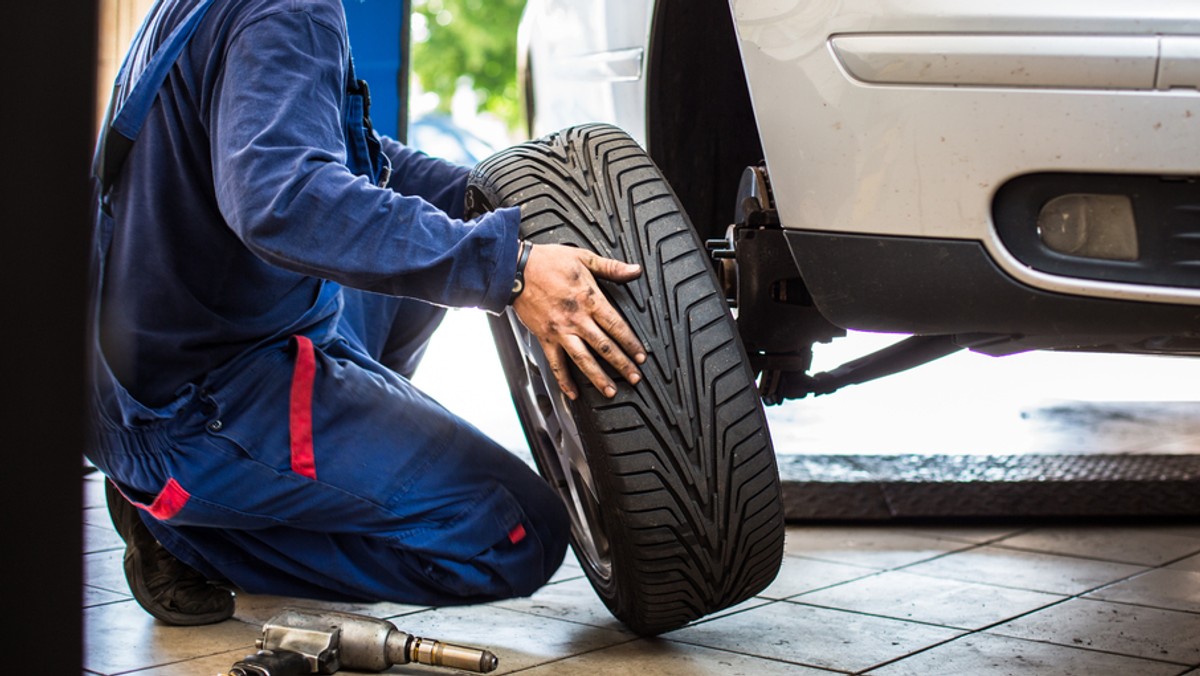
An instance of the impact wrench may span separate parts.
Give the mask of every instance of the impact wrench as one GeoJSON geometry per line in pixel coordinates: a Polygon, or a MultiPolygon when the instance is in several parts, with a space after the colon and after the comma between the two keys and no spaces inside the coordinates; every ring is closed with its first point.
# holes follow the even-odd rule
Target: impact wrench
{"type": "Polygon", "coordinates": [[[411,635],[398,629],[391,622],[363,615],[313,609],[287,608],[274,616],[264,625],[262,637],[256,640],[257,652],[235,663],[225,676],[300,676],[310,674],[333,674],[342,669],[381,672],[395,665],[414,663],[485,673],[497,669],[498,659],[491,651],[454,645],[411,635]]]}

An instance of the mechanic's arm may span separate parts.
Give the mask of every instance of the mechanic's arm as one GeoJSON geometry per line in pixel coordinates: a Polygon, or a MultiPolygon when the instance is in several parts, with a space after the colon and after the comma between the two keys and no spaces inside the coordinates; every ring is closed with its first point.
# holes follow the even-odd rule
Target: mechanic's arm
{"type": "MultiPolygon", "coordinates": [[[[518,209],[500,209],[466,223],[418,196],[379,188],[347,169],[341,104],[347,55],[340,31],[340,4],[302,2],[299,9],[270,15],[247,26],[231,40],[209,109],[209,127],[217,203],[231,230],[261,259],[281,268],[372,292],[411,297],[450,307],[478,307],[499,313],[509,299],[517,253],[518,209]]],[[[399,174],[394,183],[428,194],[444,205],[461,204],[466,171],[424,158],[399,163],[399,174]]]]}
{"type": "Polygon", "coordinates": [[[462,219],[464,215],[466,185],[470,168],[439,158],[431,156],[385,135],[380,135],[382,150],[391,160],[392,172],[387,187],[400,194],[418,196],[440,209],[453,219],[462,219]]]}
{"type": "Polygon", "coordinates": [[[569,356],[597,389],[610,398],[616,395],[616,386],[595,358],[592,351],[601,356],[632,384],[638,383],[641,377],[635,364],[643,363],[646,357],[644,348],[632,330],[599,289],[595,277],[625,283],[641,275],[640,266],[602,257],[580,248],[558,245],[532,245],[524,271],[525,287],[513,303],[513,308],[521,321],[538,339],[561,390],[573,401],[578,395],[578,390],[570,375],[564,356],[569,356]]]}
{"type": "MultiPolygon", "coordinates": [[[[645,361],[644,349],[628,325],[609,303],[596,284],[595,275],[616,282],[630,281],[640,275],[640,267],[600,257],[577,248],[553,245],[534,245],[525,268],[526,287],[513,306],[519,318],[538,338],[559,386],[568,397],[574,399],[579,395],[564,361],[564,354],[570,357],[596,388],[610,398],[616,394],[615,385],[595,359],[593,351],[603,357],[633,385],[641,379],[635,364],[645,361]]],[[[394,167],[388,187],[403,194],[415,194],[444,210],[453,218],[462,218],[468,169],[424,154],[385,136],[380,140],[394,167]]]]}
{"type": "MultiPolygon", "coordinates": [[[[339,103],[344,87],[344,52],[337,25],[340,18],[319,5],[308,11],[276,13],[244,29],[229,46],[224,73],[213,97],[211,130],[215,185],[219,206],[231,229],[260,257],[280,267],[370,291],[409,296],[448,306],[474,306],[498,312],[507,300],[517,261],[518,209],[499,209],[466,224],[421,197],[373,187],[341,164],[345,154],[339,103]]],[[[628,378],[637,379],[625,350],[636,357],[642,352],[632,333],[599,292],[592,273],[622,281],[638,273],[579,251],[563,252],[538,246],[526,264],[527,289],[516,310],[543,343],[564,393],[578,396],[561,356],[568,353],[603,393],[615,390],[588,350],[589,344],[628,378]]],[[[451,212],[461,207],[466,174],[461,169],[387,143],[397,174],[388,186],[426,194],[451,212]]]]}

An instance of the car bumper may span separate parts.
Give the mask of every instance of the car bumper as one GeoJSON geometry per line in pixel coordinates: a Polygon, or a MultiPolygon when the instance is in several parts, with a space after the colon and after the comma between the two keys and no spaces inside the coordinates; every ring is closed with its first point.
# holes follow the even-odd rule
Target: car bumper
{"type": "Polygon", "coordinates": [[[998,234],[992,215],[997,190],[1016,177],[1038,173],[1200,177],[1200,5],[1186,2],[1000,2],[844,0],[805,3],[732,0],[732,5],[752,98],[781,219],[788,230],[847,235],[978,242],[992,264],[1016,281],[1042,291],[1098,298],[1200,306],[1200,287],[1107,280],[1035,269],[1015,256],[998,234]]]}

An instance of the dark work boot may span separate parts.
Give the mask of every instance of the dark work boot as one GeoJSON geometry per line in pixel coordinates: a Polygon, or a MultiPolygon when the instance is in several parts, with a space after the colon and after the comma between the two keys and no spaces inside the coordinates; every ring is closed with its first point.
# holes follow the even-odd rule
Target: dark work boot
{"type": "Polygon", "coordinates": [[[124,497],[111,481],[105,480],[105,489],[109,512],[115,528],[125,541],[124,568],[126,579],[134,598],[143,609],[166,624],[191,626],[217,623],[230,618],[234,612],[235,605],[233,592],[212,584],[200,573],[175,557],[160,544],[142,521],[137,508],[124,497]]]}

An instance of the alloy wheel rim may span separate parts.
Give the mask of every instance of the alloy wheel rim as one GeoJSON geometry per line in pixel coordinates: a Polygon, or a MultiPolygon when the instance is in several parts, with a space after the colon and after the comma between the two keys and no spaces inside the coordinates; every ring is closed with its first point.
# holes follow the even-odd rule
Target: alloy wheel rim
{"type": "Polygon", "coordinates": [[[548,480],[563,500],[569,514],[577,553],[584,564],[602,580],[609,581],[612,575],[612,563],[610,542],[604,525],[595,482],[571,408],[573,403],[562,393],[552,375],[543,351],[537,341],[511,310],[506,313],[520,354],[524,377],[519,395],[524,398],[529,436],[535,440],[531,448],[548,480]]]}

